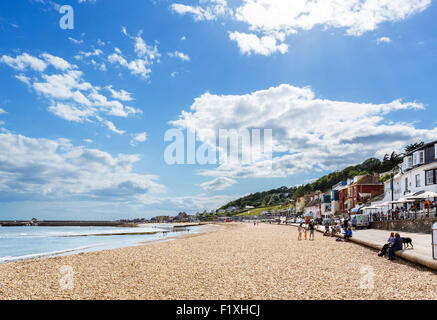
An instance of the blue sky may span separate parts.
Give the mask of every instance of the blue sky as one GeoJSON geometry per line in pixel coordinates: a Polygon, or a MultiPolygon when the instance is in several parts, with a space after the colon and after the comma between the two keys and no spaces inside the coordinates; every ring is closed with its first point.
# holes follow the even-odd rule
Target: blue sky
{"type": "Polygon", "coordinates": [[[300,184],[329,172],[393,150],[401,151],[406,144],[420,140],[437,140],[436,95],[435,91],[437,59],[436,4],[430,0],[378,1],[346,0],[341,7],[334,1],[302,5],[304,1],[223,0],[191,1],[96,0],[90,1],[9,0],[0,2],[0,192],[0,215],[5,219],[39,218],[62,219],[107,219],[174,214],[181,210],[192,212],[214,209],[241,195],[273,188],[300,184]],[[198,143],[212,144],[214,140],[209,133],[221,129],[272,128],[274,145],[273,172],[268,174],[256,163],[246,166],[206,165],[168,165],[164,160],[164,133],[171,128],[205,130],[198,143]],[[60,5],[71,5],[74,10],[74,30],[64,30],[59,27],[60,5]]]}

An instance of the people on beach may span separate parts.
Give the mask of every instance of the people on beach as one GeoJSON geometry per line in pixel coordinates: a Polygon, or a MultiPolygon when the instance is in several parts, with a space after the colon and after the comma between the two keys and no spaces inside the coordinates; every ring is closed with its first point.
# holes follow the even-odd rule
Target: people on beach
{"type": "Polygon", "coordinates": [[[304,228],[304,235],[306,241],[307,239],[307,235],[308,229],[307,224],[304,228]]]}
{"type": "Polygon", "coordinates": [[[389,247],[389,246],[393,244],[395,239],[395,233],[393,232],[391,232],[386,244],[384,244],[384,245],[380,251],[379,250],[378,256],[382,257],[383,256],[386,254],[389,247]]]}
{"type": "Polygon", "coordinates": [[[344,241],[347,242],[348,242],[351,237],[352,239],[352,231],[350,227],[345,231],[344,236],[344,241]]]}
{"type": "Polygon", "coordinates": [[[389,246],[388,251],[388,260],[395,260],[395,256],[394,254],[395,252],[403,249],[403,243],[402,238],[401,238],[399,233],[397,233],[396,232],[395,237],[393,244],[389,246]]]}
{"type": "Polygon", "coordinates": [[[348,219],[344,219],[343,228],[344,226],[344,228],[345,233],[348,227],[348,219]]]}
{"type": "Polygon", "coordinates": [[[302,225],[303,225],[301,222],[298,228],[298,241],[302,240],[302,233],[303,229],[302,225]]]}
{"type": "Polygon", "coordinates": [[[315,228],[312,222],[310,222],[309,225],[310,236],[309,239],[310,240],[314,241],[314,234],[315,228]]]}

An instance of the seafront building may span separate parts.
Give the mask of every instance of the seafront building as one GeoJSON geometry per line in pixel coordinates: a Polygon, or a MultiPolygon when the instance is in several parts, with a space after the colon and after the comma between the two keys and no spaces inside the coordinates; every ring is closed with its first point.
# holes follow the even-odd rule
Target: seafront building
{"type": "MultiPolygon", "coordinates": [[[[381,206],[379,211],[385,213],[392,208],[395,202],[401,199],[417,196],[428,191],[437,192],[437,140],[436,140],[406,154],[401,165],[389,172],[381,174],[365,175],[357,176],[346,181],[342,181],[333,186],[329,194],[329,198],[321,194],[312,194],[298,199],[297,204],[297,211],[303,212],[307,215],[311,215],[315,219],[329,215],[345,217],[360,211],[367,204],[371,202],[372,206],[390,203],[391,205],[381,206]],[[384,183],[380,182],[380,178],[392,174],[392,178],[388,179],[384,183]],[[373,200],[380,197],[379,201],[373,200]]],[[[423,210],[423,200],[419,209],[423,210]]]]}

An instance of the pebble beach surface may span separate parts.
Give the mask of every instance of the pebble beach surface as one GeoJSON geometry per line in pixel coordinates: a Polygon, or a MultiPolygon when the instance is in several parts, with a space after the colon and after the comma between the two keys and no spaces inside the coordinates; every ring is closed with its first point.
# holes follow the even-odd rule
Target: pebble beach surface
{"type": "Polygon", "coordinates": [[[339,242],[316,233],[315,241],[297,241],[297,228],[291,226],[240,224],[234,223],[220,226],[216,232],[188,236],[173,241],[159,242],[133,247],[67,256],[10,263],[0,265],[0,299],[205,299],[275,299],[437,299],[437,273],[401,260],[391,261],[378,257],[375,251],[352,243],[339,242]],[[65,277],[69,275],[68,286],[65,287],[65,277]]]}

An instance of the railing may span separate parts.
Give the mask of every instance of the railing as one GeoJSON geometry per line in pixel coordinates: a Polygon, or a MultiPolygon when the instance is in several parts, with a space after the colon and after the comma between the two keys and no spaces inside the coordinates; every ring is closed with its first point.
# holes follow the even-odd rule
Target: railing
{"type": "Polygon", "coordinates": [[[418,210],[417,212],[409,210],[411,211],[407,212],[407,211],[396,213],[391,213],[375,215],[373,214],[370,215],[370,221],[373,222],[377,221],[398,220],[415,220],[432,219],[437,218],[437,208],[432,208],[428,214],[428,210],[418,210]]]}

